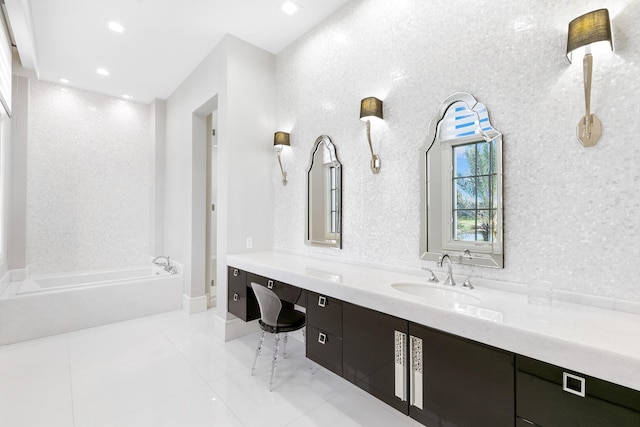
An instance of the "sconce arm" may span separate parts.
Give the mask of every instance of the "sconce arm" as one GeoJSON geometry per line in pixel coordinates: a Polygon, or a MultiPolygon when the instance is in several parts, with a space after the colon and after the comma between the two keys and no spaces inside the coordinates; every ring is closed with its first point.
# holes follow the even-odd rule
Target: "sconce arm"
{"type": "Polygon", "coordinates": [[[287,173],[285,172],[283,167],[281,155],[282,155],[282,148],[280,147],[278,148],[277,149],[277,156],[282,175],[282,181],[283,185],[286,185],[287,183],[287,173]]]}
{"type": "Polygon", "coordinates": [[[379,172],[381,163],[380,158],[376,153],[375,155],[372,145],[371,137],[370,132],[370,120],[366,120],[366,127],[368,142],[370,149],[372,158],[371,161],[371,168],[373,173],[376,174],[379,172]]]}
{"type": "Polygon", "coordinates": [[[586,115],[579,121],[577,128],[577,139],[586,147],[590,147],[596,144],[602,133],[602,124],[596,115],[591,113],[590,109],[592,80],[593,58],[591,53],[586,53],[583,59],[584,91],[585,95],[585,103],[586,115]]]}
{"type": "Polygon", "coordinates": [[[592,82],[593,58],[592,53],[587,53],[583,59],[584,90],[585,94],[586,124],[587,134],[591,133],[590,125],[591,123],[590,103],[592,82]]]}

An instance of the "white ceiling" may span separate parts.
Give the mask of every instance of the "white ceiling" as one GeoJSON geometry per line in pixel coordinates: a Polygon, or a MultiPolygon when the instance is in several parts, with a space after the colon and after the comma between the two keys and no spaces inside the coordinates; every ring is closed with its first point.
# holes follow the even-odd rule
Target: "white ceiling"
{"type": "Polygon", "coordinates": [[[39,79],[59,83],[60,78],[68,78],[70,86],[119,97],[126,93],[139,102],[148,103],[155,98],[166,99],[220,41],[225,34],[230,34],[275,54],[287,46],[347,2],[349,0],[294,0],[302,8],[291,17],[280,10],[281,0],[30,0],[39,79]],[[122,35],[107,29],[108,21],[118,21],[127,29],[122,35]],[[100,67],[110,70],[108,78],[98,75],[95,70],[100,67]]]}

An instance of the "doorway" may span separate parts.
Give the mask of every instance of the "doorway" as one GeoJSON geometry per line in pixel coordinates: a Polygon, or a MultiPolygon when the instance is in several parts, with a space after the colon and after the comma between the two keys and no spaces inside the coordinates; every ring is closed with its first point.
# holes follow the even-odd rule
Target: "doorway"
{"type": "Polygon", "coordinates": [[[217,199],[218,192],[217,173],[218,151],[217,124],[218,126],[218,111],[216,109],[206,117],[206,146],[207,150],[206,159],[206,218],[206,272],[205,274],[206,282],[205,292],[208,297],[208,308],[216,307],[217,265],[217,199]]]}

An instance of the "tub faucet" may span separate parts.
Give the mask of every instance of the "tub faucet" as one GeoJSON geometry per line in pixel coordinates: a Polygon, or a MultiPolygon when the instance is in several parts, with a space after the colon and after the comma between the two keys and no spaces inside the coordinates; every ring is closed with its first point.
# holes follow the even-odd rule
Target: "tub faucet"
{"type": "Polygon", "coordinates": [[[171,264],[170,257],[168,256],[156,256],[152,261],[155,265],[160,266],[165,268],[163,269],[171,274],[176,274],[177,272],[176,268],[175,266],[171,264]],[[161,260],[164,259],[164,261],[161,260]]]}
{"type": "Polygon", "coordinates": [[[444,282],[444,285],[456,286],[456,284],[453,278],[452,267],[452,263],[449,255],[445,253],[443,253],[439,258],[437,263],[438,267],[442,267],[445,260],[446,258],[447,264],[447,277],[444,282]]]}

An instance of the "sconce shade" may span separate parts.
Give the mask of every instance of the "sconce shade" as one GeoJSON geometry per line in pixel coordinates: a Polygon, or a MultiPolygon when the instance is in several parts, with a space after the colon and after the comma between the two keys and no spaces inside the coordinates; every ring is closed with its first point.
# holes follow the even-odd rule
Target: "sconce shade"
{"type": "Polygon", "coordinates": [[[375,97],[369,97],[361,100],[360,120],[366,121],[372,117],[383,119],[383,101],[375,97]]]}
{"type": "Polygon", "coordinates": [[[576,18],[569,23],[566,55],[570,63],[572,59],[572,52],[578,48],[602,41],[608,41],[613,51],[612,34],[608,9],[600,9],[585,14],[576,18]]]}
{"type": "Polygon", "coordinates": [[[290,146],[290,134],[285,132],[279,131],[274,133],[274,146],[290,146]]]}

